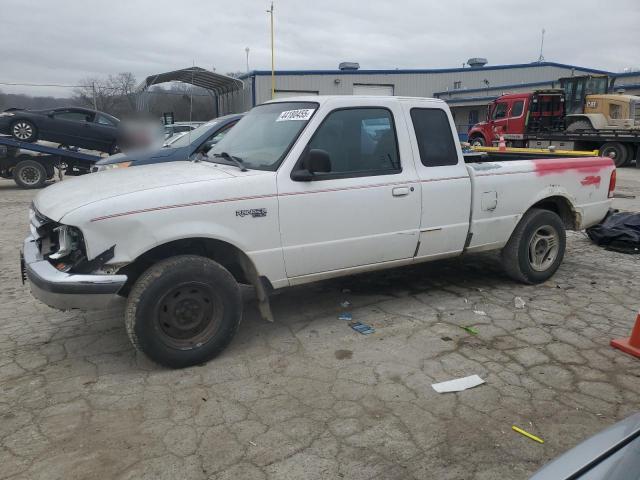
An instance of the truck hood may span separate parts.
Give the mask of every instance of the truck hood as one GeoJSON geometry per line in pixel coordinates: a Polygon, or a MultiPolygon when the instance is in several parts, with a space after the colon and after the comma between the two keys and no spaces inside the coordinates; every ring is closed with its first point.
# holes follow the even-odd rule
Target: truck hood
{"type": "Polygon", "coordinates": [[[155,164],[123,169],[117,169],[70,178],[50,186],[41,191],[34,199],[34,206],[44,216],[58,222],[66,215],[76,209],[89,204],[131,193],[176,185],[198,182],[228,179],[236,176],[232,171],[235,167],[221,166],[203,162],[176,162],[174,163],[155,164]]]}
{"type": "Polygon", "coordinates": [[[151,148],[141,149],[129,152],[112,155],[98,161],[95,165],[106,165],[130,161],[134,163],[152,161],[156,159],[165,159],[170,157],[179,160],[186,160],[188,155],[188,148],[183,147],[173,148],[165,148],[153,147],[151,148]]]}

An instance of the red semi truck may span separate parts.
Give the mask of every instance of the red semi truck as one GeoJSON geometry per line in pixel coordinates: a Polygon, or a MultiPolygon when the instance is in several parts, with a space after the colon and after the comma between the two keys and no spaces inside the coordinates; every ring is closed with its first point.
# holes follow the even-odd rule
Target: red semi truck
{"type": "Polygon", "coordinates": [[[640,147],[640,129],[636,128],[631,129],[609,128],[602,129],[580,128],[581,124],[575,122],[567,127],[567,119],[565,105],[565,89],[549,89],[526,93],[504,94],[489,104],[486,120],[475,125],[469,131],[469,142],[476,146],[492,145],[498,141],[501,135],[510,147],[543,148],[554,146],[559,149],[572,150],[599,150],[601,155],[612,157],[617,166],[624,166],[636,158],[636,166],[640,169],[640,147]]]}

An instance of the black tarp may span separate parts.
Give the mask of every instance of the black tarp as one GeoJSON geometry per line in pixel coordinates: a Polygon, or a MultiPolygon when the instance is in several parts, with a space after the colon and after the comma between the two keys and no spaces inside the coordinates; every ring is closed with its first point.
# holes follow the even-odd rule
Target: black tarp
{"type": "Polygon", "coordinates": [[[608,249],[626,253],[633,253],[640,254],[640,213],[622,212],[614,210],[610,210],[604,220],[599,224],[587,229],[586,232],[590,239],[598,245],[608,249]]]}

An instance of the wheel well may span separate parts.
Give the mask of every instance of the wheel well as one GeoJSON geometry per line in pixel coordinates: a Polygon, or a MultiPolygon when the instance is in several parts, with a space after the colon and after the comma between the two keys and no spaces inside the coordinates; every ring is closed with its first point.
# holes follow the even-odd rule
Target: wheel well
{"type": "Polygon", "coordinates": [[[129,291],[140,275],[151,266],[159,261],[178,255],[199,255],[212,259],[227,269],[239,284],[255,284],[258,278],[256,269],[247,255],[235,246],[223,241],[207,238],[189,238],[169,242],[155,247],[139,256],[135,261],[122,268],[119,272],[127,275],[128,279],[121,293],[127,295],[129,291]]]}
{"type": "Polygon", "coordinates": [[[580,222],[578,221],[577,214],[573,208],[569,200],[561,196],[553,196],[541,200],[532,206],[531,208],[537,208],[551,211],[557,214],[560,218],[565,226],[566,229],[571,230],[575,230],[580,222]]]}

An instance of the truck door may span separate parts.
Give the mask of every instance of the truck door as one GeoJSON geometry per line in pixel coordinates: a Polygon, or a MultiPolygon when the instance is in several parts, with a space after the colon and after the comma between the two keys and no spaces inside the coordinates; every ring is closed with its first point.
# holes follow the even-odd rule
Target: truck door
{"type": "Polygon", "coordinates": [[[278,173],[280,227],[286,271],[289,278],[413,258],[418,241],[418,228],[420,221],[420,185],[417,181],[406,129],[403,122],[401,106],[394,102],[385,102],[382,98],[379,106],[370,106],[338,108],[326,114],[312,136],[296,150],[292,150],[293,159],[288,159],[278,173]],[[330,171],[314,173],[310,181],[294,180],[295,174],[303,168],[311,150],[329,156],[330,171]]]}
{"type": "Polygon", "coordinates": [[[504,132],[505,139],[510,140],[521,140],[524,138],[525,120],[525,99],[522,98],[518,99],[517,98],[510,101],[507,116],[504,132]]]}
{"type": "Polygon", "coordinates": [[[500,132],[506,133],[508,122],[509,105],[509,100],[497,100],[492,112],[491,122],[493,128],[496,133],[497,131],[496,139],[500,132]]]}
{"type": "Polygon", "coordinates": [[[413,126],[410,136],[415,158],[415,162],[422,193],[421,223],[420,228],[420,241],[415,258],[443,257],[456,255],[463,250],[469,229],[469,223],[471,204],[471,182],[463,161],[459,145],[455,139],[451,116],[440,105],[406,106],[407,122],[413,126]]]}

